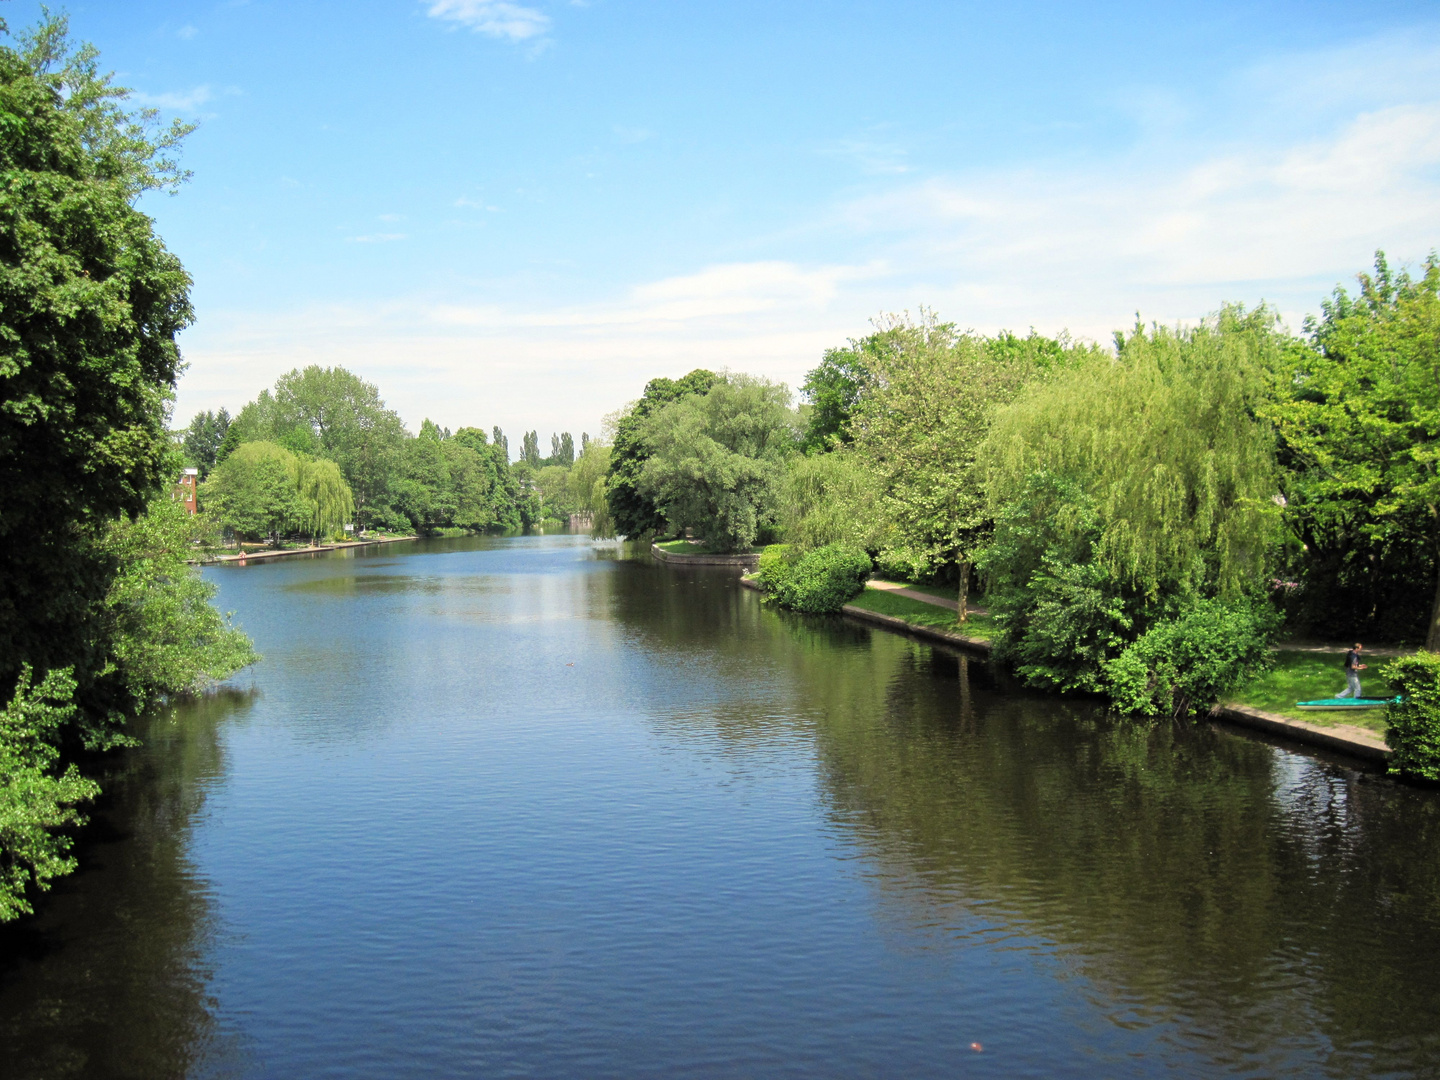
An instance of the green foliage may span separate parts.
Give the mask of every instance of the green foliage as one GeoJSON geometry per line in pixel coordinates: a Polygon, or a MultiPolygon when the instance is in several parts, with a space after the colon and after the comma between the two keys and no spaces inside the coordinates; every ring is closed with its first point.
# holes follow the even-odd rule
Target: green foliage
{"type": "MultiPolygon", "coordinates": [[[[153,501],[146,513],[132,521],[121,519],[110,527],[103,547],[119,568],[105,601],[114,658],[127,695],[126,712],[135,713],[163,697],[198,693],[259,660],[248,638],[211,604],[216,586],[204,581],[196,567],[188,564],[205,523],[185,511],[183,505],[163,495],[153,501]]],[[[105,741],[102,729],[94,730],[90,742],[105,741]]]]}
{"type": "Polygon", "coordinates": [[[689,528],[719,551],[746,550],[761,530],[775,522],[786,465],[796,449],[798,423],[785,386],[739,374],[715,383],[706,394],[690,394],[652,414],[639,429],[642,442],[652,450],[641,471],[638,491],[662,510],[666,522],[676,531],[689,528]]]}
{"type": "Polygon", "coordinates": [[[1019,501],[1036,474],[1065,479],[1091,503],[1099,532],[1093,554],[1107,575],[1151,598],[1178,593],[1233,594],[1264,578],[1279,520],[1273,433],[1254,414],[1287,343],[1274,327],[1274,313],[1230,308],[1193,330],[1135,329],[1113,361],[1100,355],[1036,386],[1000,416],[985,449],[987,493],[994,509],[1019,501]]]}
{"type": "Polygon", "coordinates": [[[1184,717],[1209,709],[1230,689],[1261,671],[1268,663],[1268,642],[1276,621],[1266,609],[1246,604],[1230,605],[1214,600],[1199,601],[1178,617],[1157,620],[1117,658],[1105,664],[1106,689],[1117,709],[1147,716],[1184,717]]]}
{"type": "Polygon", "coordinates": [[[217,412],[205,411],[197,414],[185,430],[181,444],[187,465],[199,468],[201,481],[205,479],[216,463],[220,450],[224,443],[230,427],[230,418],[227,410],[222,408],[217,412]]]}
{"type": "Polygon", "coordinates": [[[1396,659],[1381,669],[1380,674],[1402,699],[1387,706],[1386,742],[1393,752],[1388,767],[1394,774],[1440,782],[1440,654],[1427,651],[1396,659]]]}
{"type": "Polygon", "coordinates": [[[272,442],[248,442],[242,444],[219,465],[202,488],[201,499],[206,512],[242,537],[274,537],[304,523],[313,513],[298,489],[300,463],[293,453],[272,442]]]}
{"type": "Polygon", "coordinates": [[[977,458],[997,407],[1008,402],[1041,370],[1024,351],[1008,346],[997,351],[985,338],[960,332],[926,312],[920,323],[894,317],[865,344],[871,382],[852,413],[855,449],[874,473],[883,496],[879,508],[892,529],[887,545],[890,561],[902,562],[921,576],[945,564],[971,560],[988,530],[990,518],[977,458]]]}
{"type": "Polygon", "coordinates": [[[569,471],[564,465],[552,464],[541,467],[535,477],[535,484],[541,500],[541,509],[540,514],[541,518],[567,520],[578,508],[569,484],[569,471]]]}
{"type": "Polygon", "coordinates": [[[350,489],[334,461],[322,460],[297,460],[296,481],[297,492],[303,504],[302,526],[315,538],[340,530],[353,519],[355,507],[350,489]]]}
{"type": "Polygon", "coordinates": [[[795,557],[786,545],[768,546],[762,554],[758,577],[770,600],[788,609],[809,614],[834,614],[863,589],[872,567],[871,559],[864,551],[841,544],[831,544],[795,557]]]}
{"type": "Polygon", "coordinates": [[[828,450],[838,444],[847,444],[852,441],[851,417],[872,375],[868,355],[875,338],[852,340],[847,347],[827,350],[818,366],[809,372],[801,389],[802,397],[811,404],[806,431],[802,441],[802,448],[807,454],[828,450]]]}
{"type": "Polygon", "coordinates": [[[1314,347],[1292,350],[1274,401],[1263,410],[1279,431],[1287,522],[1297,542],[1296,566],[1303,586],[1301,620],[1331,633],[1376,632],[1388,637],[1422,636],[1431,650],[1440,649],[1440,262],[1432,254],[1419,279],[1391,272],[1382,253],[1377,253],[1375,275],[1360,275],[1360,294],[1353,298],[1340,288],[1322,306],[1322,319],[1306,322],[1314,347]]]}
{"type": "Polygon", "coordinates": [[[568,481],[572,495],[579,510],[592,514],[591,535],[598,538],[611,537],[616,533],[606,497],[606,479],[610,464],[611,447],[602,441],[585,438],[580,456],[569,473],[568,481]]]}
{"type": "Polygon", "coordinates": [[[808,455],[795,459],[787,473],[781,494],[780,513],[782,534],[790,541],[807,550],[837,542],[871,551],[888,547],[892,532],[880,508],[881,494],[878,476],[853,449],[843,448],[834,452],[808,455]]]}
{"type": "Polygon", "coordinates": [[[654,501],[640,491],[639,485],[642,471],[652,449],[643,439],[643,430],[652,413],[691,394],[705,394],[720,378],[705,369],[695,369],[680,379],[656,378],[647,383],[643,396],[631,406],[616,423],[606,483],[606,498],[615,533],[632,537],[665,528],[665,517],[654,501]]]}
{"type": "Polygon", "coordinates": [[[33,911],[26,894],[31,886],[46,891],[52,879],[75,870],[75,859],[68,854],[73,841],[55,831],[84,823],[84,818],[74,807],[99,795],[98,784],[79,775],[73,762],[56,775],[59,753],[56,744],[63,730],[72,723],[76,710],[73,700],[76,683],[68,669],[53,670],[37,682],[29,665],[23,664],[9,704],[0,710],[0,923],[33,911]]]}
{"type": "Polygon", "coordinates": [[[111,518],[141,512],[152,495],[171,480],[172,446],[165,415],[180,364],[174,335],[191,321],[188,274],[155,234],[152,220],[133,206],[144,190],[170,186],[183,178],[168,156],[187,128],[158,129],[152,112],[124,110],[125,91],[97,72],[94,49],[69,47],[64,19],[49,17],[21,42],[22,49],[0,48],[0,393],[0,684],[11,684],[26,660],[40,670],[73,666],[83,691],[103,663],[88,620],[107,589],[113,568],[95,553],[94,541],[111,518]]]}

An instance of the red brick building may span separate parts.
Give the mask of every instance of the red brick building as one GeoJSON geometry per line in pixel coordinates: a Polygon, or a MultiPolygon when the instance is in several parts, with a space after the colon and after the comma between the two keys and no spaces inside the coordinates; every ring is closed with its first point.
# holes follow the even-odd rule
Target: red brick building
{"type": "Polygon", "coordinates": [[[188,513],[195,514],[198,508],[196,499],[198,480],[198,469],[192,468],[185,468],[182,473],[172,492],[172,498],[183,501],[188,513]]]}

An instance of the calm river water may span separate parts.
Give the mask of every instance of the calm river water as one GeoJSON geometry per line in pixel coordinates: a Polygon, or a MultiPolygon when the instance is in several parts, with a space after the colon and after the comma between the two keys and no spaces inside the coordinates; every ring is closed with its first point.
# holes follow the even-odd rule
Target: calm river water
{"type": "Polygon", "coordinates": [[[83,853],[85,871],[54,889],[39,918],[0,936],[0,1076],[20,1078],[777,1077],[1435,1076],[1440,1073],[1440,795],[1210,727],[1156,727],[1109,718],[1089,704],[1026,695],[996,682],[984,666],[881,631],[767,610],[726,572],[677,572],[573,536],[429,541],[338,556],[206,571],[267,658],[225,693],[154,717],[143,747],[116,763],[83,853]]]}

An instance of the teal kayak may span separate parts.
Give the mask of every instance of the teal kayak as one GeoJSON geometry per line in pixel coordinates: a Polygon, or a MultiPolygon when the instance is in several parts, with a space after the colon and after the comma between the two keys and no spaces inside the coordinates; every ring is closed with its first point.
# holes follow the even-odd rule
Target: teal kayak
{"type": "Polygon", "coordinates": [[[1348,710],[1377,708],[1391,704],[1398,701],[1399,697],[1383,699],[1369,698],[1331,698],[1295,702],[1298,709],[1320,710],[1348,710]]]}

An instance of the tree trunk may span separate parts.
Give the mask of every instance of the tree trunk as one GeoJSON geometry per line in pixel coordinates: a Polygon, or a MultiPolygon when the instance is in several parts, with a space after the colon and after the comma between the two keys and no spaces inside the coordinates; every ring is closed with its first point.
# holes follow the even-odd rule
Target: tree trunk
{"type": "Polygon", "coordinates": [[[957,621],[962,625],[968,620],[968,597],[971,566],[969,560],[961,559],[959,563],[959,576],[957,621]]]}

